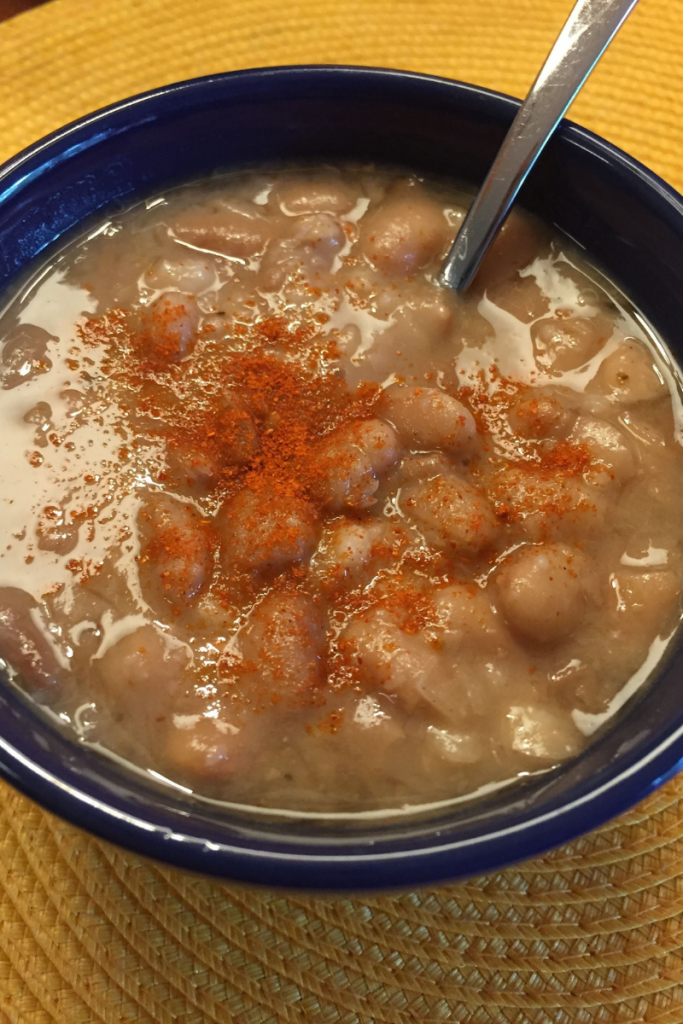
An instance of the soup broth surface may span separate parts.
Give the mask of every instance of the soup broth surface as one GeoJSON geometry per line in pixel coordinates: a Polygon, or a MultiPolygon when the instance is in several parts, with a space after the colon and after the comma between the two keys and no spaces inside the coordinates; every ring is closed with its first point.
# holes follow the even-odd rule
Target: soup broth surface
{"type": "Polygon", "coordinates": [[[680,401],[668,352],[617,292],[564,242],[527,215],[513,213],[464,298],[438,285],[437,273],[471,198],[451,187],[396,171],[350,166],[247,171],[179,189],[115,217],[69,245],[8,300],[0,321],[0,465],[4,526],[0,565],[0,653],[17,683],[77,736],[202,797],[274,808],[342,813],[429,803],[458,797],[571,759],[653,673],[680,619],[683,472],[680,401]]]}

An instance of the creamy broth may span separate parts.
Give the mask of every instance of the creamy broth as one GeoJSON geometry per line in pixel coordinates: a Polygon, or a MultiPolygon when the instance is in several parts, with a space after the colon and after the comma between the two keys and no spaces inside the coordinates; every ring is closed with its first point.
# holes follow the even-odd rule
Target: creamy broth
{"type": "Polygon", "coordinates": [[[683,463],[679,393],[667,351],[622,297],[565,243],[525,214],[512,215],[466,297],[439,287],[436,274],[470,200],[452,187],[394,171],[350,166],[240,173],[179,189],[111,219],[64,249],[9,300],[2,316],[0,465],[5,543],[0,554],[0,652],[17,684],[87,742],[204,797],[276,808],[345,813],[453,799],[572,759],[653,672],[680,620],[683,463]]]}

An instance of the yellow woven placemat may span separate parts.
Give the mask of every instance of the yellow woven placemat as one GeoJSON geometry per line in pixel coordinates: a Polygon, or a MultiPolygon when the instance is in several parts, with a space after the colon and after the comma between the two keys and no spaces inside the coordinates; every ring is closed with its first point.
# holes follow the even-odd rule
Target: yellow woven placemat
{"type": "MultiPolygon", "coordinates": [[[[590,1024],[597,1022],[683,1023],[683,777],[613,824],[542,858],[505,872],[434,890],[371,898],[311,898],[240,889],[154,865],[82,834],[48,815],[6,787],[0,787],[0,1024],[276,1024],[422,1024],[445,1021],[457,1024],[590,1024]]],[[[567,0],[152,0],[56,0],[0,26],[0,159],[71,119],[126,95],[181,78],[261,64],[319,62],[393,65],[461,78],[522,96],[570,7],[567,0]]],[[[573,117],[631,152],[683,189],[683,0],[643,0],[571,111],[573,117]]]]}

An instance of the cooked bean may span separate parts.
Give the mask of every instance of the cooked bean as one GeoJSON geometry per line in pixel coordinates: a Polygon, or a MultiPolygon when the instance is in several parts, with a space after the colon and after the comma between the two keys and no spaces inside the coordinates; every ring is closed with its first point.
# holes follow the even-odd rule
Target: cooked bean
{"type": "Polygon", "coordinates": [[[531,332],[537,363],[546,370],[556,373],[563,373],[581,367],[594,357],[610,336],[613,329],[612,325],[604,316],[593,317],[555,317],[539,320],[531,326],[531,332]]]}
{"type": "Polygon", "coordinates": [[[549,301],[534,278],[530,276],[524,277],[517,276],[491,287],[487,292],[487,297],[496,305],[503,309],[516,319],[525,324],[530,324],[542,317],[549,311],[549,301]]]}
{"type": "MultiPolygon", "coordinates": [[[[468,650],[465,664],[460,661],[464,630],[456,642],[455,631],[448,629],[448,609],[431,606],[429,601],[421,604],[409,586],[397,590],[390,586],[381,603],[353,617],[341,636],[341,651],[351,674],[362,673],[363,680],[394,695],[408,711],[417,713],[432,712],[438,716],[437,720],[450,723],[462,723],[470,717],[477,703],[488,698],[487,678],[492,665],[477,664],[471,659],[472,649],[468,650]],[[426,620],[419,624],[426,612],[426,620]]],[[[481,651],[487,664],[490,660],[490,647],[482,636],[481,651]]],[[[469,622],[468,639],[472,641],[477,632],[469,622]]]]}
{"type": "Polygon", "coordinates": [[[434,597],[434,603],[439,624],[443,631],[441,642],[451,649],[467,646],[470,650],[484,651],[490,654],[495,647],[500,646],[508,640],[496,609],[492,606],[487,595],[474,584],[451,584],[436,591],[434,597]]]}
{"type": "Polygon", "coordinates": [[[218,340],[223,336],[234,344],[241,325],[250,325],[259,320],[268,316],[270,309],[267,299],[257,291],[257,276],[255,272],[241,269],[224,285],[219,290],[216,296],[215,307],[210,315],[203,319],[202,330],[213,340],[218,340]]]}
{"type": "Polygon", "coordinates": [[[439,675],[439,657],[424,637],[402,630],[394,615],[384,607],[374,607],[354,618],[342,633],[342,648],[345,659],[354,669],[362,671],[363,678],[368,682],[396,695],[408,708],[413,709],[425,701],[430,679],[439,675]]]}
{"type": "Polygon", "coordinates": [[[485,758],[489,752],[488,747],[481,737],[476,734],[445,729],[430,725],[426,731],[426,737],[430,746],[440,758],[449,764],[457,766],[465,766],[475,764],[485,758]]]}
{"type": "Polygon", "coordinates": [[[262,214],[257,206],[242,202],[221,202],[209,211],[199,207],[187,211],[174,220],[172,226],[177,237],[194,245],[232,258],[247,259],[263,252],[273,233],[273,225],[262,214]]]}
{"type": "Polygon", "coordinates": [[[476,445],[477,435],[475,422],[469,410],[456,399],[437,389],[394,385],[385,391],[385,401],[382,407],[384,414],[397,430],[400,440],[408,447],[426,450],[439,448],[458,458],[465,458],[472,454],[476,445]]]}
{"type": "Polygon", "coordinates": [[[668,635],[680,612],[680,591],[675,573],[666,569],[658,571],[624,570],[614,573],[611,578],[611,614],[620,631],[632,639],[645,634],[649,643],[656,635],[668,635]]]}
{"type": "Polygon", "coordinates": [[[238,604],[240,595],[237,589],[227,594],[221,587],[218,591],[212,590],[205,590],[198,597],[192,609],[186,620],[188,629],[193,630],[201,630],[211,635],[213,643],[217,638],[227,638],[236,628],[239,617],[239,611],[238,604]]]}
{"type": "Polygon", "coordinates": [[[338,219],[327,213],[313,213],[301,217],[292,222],[291,232],[289,237],[293,246],[313,253],[322,266],[329,269],[335,256],[345,241],[345,234],[338,219]]]}
{"type": "Polygon", "coordinates": [[[311,560],[310,568],[313,574],[326,584],[337,585],[346,582],[350,585],[357,585],[361,578],[397,561],[407,544],[407,536],[401,528],[375,519],[366,521],[341,518],[332,521],[323,533],[318,549],[311,560]]]}
{"type": "MultiPolygon", "coordinates": [[[[260,283],[265,291],[275,291],[283,286],[286,280],[303,277],[306,282],[318,281],[319,274],[329,271],[336,255],[344,244],[346,237],[338,220],[326,213],[317,213],[293,219],[289,235],[272,244],[261,264],[260,283]]],[[[310,301],[310,282],[307,295],[310,301]]]]}
{"type": "Polygon", "coordinates": [[[259,700],[270,700],[274,697],[292,697],[320,684],[324,673],[325,625],[322,604],[304,593],[275,593],[270,594],[254,608],[245,627],[238,635],[237,654],[229,661],[233,667],[232,679],[238,692],[254,700],[257,691],[259,700]]]}
{"type": "Polygon", "coordinates": [[[562,540],[574,543],[598,536],[605,528],[608,509],[606,486],[610,481],[606,473],[588,474],[587,480],[582,473],[571,471],[565,476],[559,471],[552,475],[537,470],[532,463],[524,466],[512,465],[497,473],[490,493],[502,520],[518,527],[528,539],[535,541],[562,540]]]}
{"type": "Polygon", "coordinates": [[[161,492],[149,495],[138,516],[138,525],[143,543],[140,558],[140,577],[152,603],[157,606],[168,601],[177,611],[188,606],[209,580],[213,563],[213,533],[210,523],[192,505],[184,503],[161,492]]]}
{"type": "Polygon", "coordinates": [[[167,463],[169,478],[178,488],[199,493],[206,492],[216,484],[220,477],[222,465],[219,455],[215,452],[185,438],[179,439],[174,438],[167,444],[167,463]]]}
{"type": "Polygon", "coordinates": [[[509,623],[526,638],[541,643],[555,643],[571,635],[579,626],[586,610],[586,595],[582,577],[586,570],[585,559],[576,551],[562,545],[544,544],[536,547],[524,548],[510,558],[498,575],[497,580],[503,611],[509,623]]]}
{"type": "Polygon", "coordinates": [[[17,588],[5,587],[0,589],[0,656],[12,669],[20,674],[23,683],[30,691],[52,688],[66,676],[52,647],[39,625],[43,620],[39,605],[28,593],[17,588]]]}
{"type": "Polygon", "coordinates": [[[167,442],[167,463],[172,480],[180,487],[205,491],[216,484],[225,468],[245,466],[250,462],[259,450],[260,440],[254,417],[250,411],[248,402],[237,391],[227,390],[224,394],[221,407],[215,412],[215,418],[209,418],[197,429],[187,435],[170,432],[167,442]]]}
{"type": "Polygon", "coordinates": [[[511,707],[506,719],[505,738],[513,751],[526,757],[552,763],[564,760],[579,753],[582,745],[582,737],[570,718],[548,708],[532,705],[511,707]]]}
{"type": "Polygon", "coordinates": [[[184,674],[189,662],[187,648],[151,624],[141,627],[126,635],[107,650],[94,664],[97,678],[109,704],[117,715],[125,714],[131,707],[147,733],[148,742],[154,743],[161,722],[166,721],[172,712],[177,696],[183,685],[184,674]]]}
{"type": "Polygon", "coordinates": [[[512,407],[509,418],[512,429],[521,436],[528,439],[563,439],[567,437],[577,415],[557,396],[539,390],[524,398],[512,407]]]}
{"type": "Polygon", "coordinates": [[[195,256],[185,255],[171,258],[167,256],[159,257],[149,268],[145,276],[145,282],[151,288],[186,293],[194,295],[200,294],[208,289],[214,284],[216,277],[216,270],[215,265],[211,257],[199,255],[195,256]]]}
{"type": "MultiPolygon", "coordinates": [[[[354,358],[353,365],[345,367],[352,380],[373,379],[381,381],[395,374],[414,376],[425,362],[438,357],[448,345],[454,320],[454,314],[448,299],[444,297],[433,287],[425,292],[419,291],[409,301],[401,302],[393,291],[380,290],[379,295],[389,295],[389,302],[372,304],[383,307],[377,312],[388,318],[388,325],[374,330],[371,344],[366,344],[352,352],[354,358]]],[[[417,379],[424,380],[424,375],[420,372],[417,379]]]]}
{"type": "Polygon", "coordinates": [[[514,276],[516,272],[530,265],[534,259],[547,253],[549,249],[549,241],[547,230],[536,221],[513,211],[492,243],[472,284],[473,290],[478,294],[491,289],[502,281],[514,276]]]}
{"type": "Polygon", "coordinates": [[[238,727],[222,718],[204,717],[197,715],[174,715],[168,732],[164,749],[164,758],[176,769],[185,775],[200,778],[225,779],[244,769],[244,742],[238,727]]]}
{"type": "Polygon", "coordinates": [[[450,228],[439,205],[425,195],[417,186],[387,197],[375,210],[361,219],[360,252],[386,274],[398,276],[411,274],[429,265],[440,255],[449,239],[450,228]]]}
{"type": "Polygon", "coordinates": [[[269,201],[280,207],[288,215],[299,215],[311,213],[326,213],[338,215],[349,212],[357,202],[357,194],[353,188],[338,175],[330,172],[308,176],[297,175],[278,181],[270,193],[269,201]]]}
{"type": "Polygon", "coordinates": [[[632,446],[622,431],[612,423],[582,415],[575,423],[572,433],[572,439],[586,445],[594,460],[607,468],[614,479],[623,484],[632,478],[636,471],[636,464],[632,446]]]}
{"type": "Polygon", "coordinates": [[[149,316],[144,320],[141,340],[145,351],[158,360],[172,362],[182,359],[192,347],[196,334],[199,317],[198,307],[192,298],[176,292],[167,292],[154,302],[150,309],[149,316]]]}
{"type": "Polygon", "coordinates": [[[396,463],[400,451],[397,437],[391,426],[378,419],[356,422],[341,428],[323,439],[314,455],[317,471],[316,497],[329,511],[339,511],[345,507],[364,509],[373,505],[381,476],[396,463]]]}
{"type": "Polygon", "coordinates": [[[237,393],[229,390],[224,393],[222,407],[217,416],[217,441],[223,466],[243,466],[250,462],[258,451],[260,442],[254,417],[251,412],[247,400],[237,393]]]}
{"type": "Polygon", "coordinates": [[[317,536],[315,509],[300,497],[283,495],[271,492],[257,492],[245,487],[232,499],[223,505],[217,523],[222,546],[222,561],[227,572],[234,568],[244,572],[265,571],[280,571],[288,565],[307,559],[315,548],[317,536]]]}
{"type": "Polygon", "coordinates": [[[488,500],[476,487],[452,473],[440,475],[428,480],[408,482],[401,490],[400,505],[405,515],[418,527],[428,544],[453,554],[467,556],[475,554],[492,543],[496,536],[499,524],[488,500]]]}
{"type": "Polygon", "coordinates": [[[593,388],[619,402],[624,403],[647,401],[659,398],[667,394],[667,387],[656,369],[652,358],[639,343],[631,339],[627,339],[609,356],[602,363],[592,383],[593,388]]]}

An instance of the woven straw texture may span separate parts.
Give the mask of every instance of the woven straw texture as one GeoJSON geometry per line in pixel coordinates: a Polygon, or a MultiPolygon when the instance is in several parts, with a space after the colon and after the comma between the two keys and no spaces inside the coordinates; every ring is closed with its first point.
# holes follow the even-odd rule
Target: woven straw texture
{"type": "MultiPolygon", "coordinates": [[[[594,834],[519,868],[435,890],[370,898],[311,898],[240,889],[160,867],[86,836],[40,810],[6,787],[0,787],[0,1024],[280,1024],[422,1024],[445,1021],[461,1024],[585,1024],[596,1022],[683,1023],[683,779],[671,782],[639,808],[594,834]]],[[[0,159],[65,122],[126,95],[181,78],[255,65],[312,62],[389,65],[442,74],[523,96],[569,8],[567,0],[257,0],[56,0],[0,26],[0,159]]],[[[677,108],[683,89],[683,0],[643,0],[572,109],[573,117],[626,149],[683,189],[683,123],[677,108]]]]}

